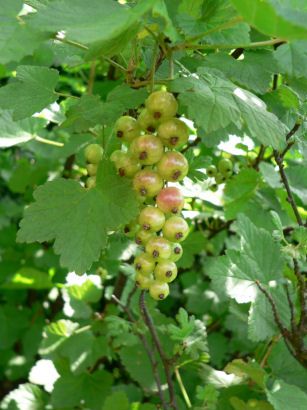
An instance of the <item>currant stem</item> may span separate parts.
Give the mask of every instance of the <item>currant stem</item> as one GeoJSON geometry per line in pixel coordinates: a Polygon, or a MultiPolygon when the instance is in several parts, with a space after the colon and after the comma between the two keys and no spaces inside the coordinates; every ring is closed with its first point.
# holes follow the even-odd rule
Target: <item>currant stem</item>
{"type": "Polygon", "coordinates": [[[170,403],[170,407],[175,410],[179,410],[176,402],[174,386],[172,379],[171,372],[170,364],[168,358],[167,358],[163,349],[152,319],[146,306],[145,299],[145,291],[142,291],[140,296],[139,303],[141,313],[144,321],[147,326],[152,338],[154,345],[158,352],[164,367],[166,377],[169,390],[170,403]]]}

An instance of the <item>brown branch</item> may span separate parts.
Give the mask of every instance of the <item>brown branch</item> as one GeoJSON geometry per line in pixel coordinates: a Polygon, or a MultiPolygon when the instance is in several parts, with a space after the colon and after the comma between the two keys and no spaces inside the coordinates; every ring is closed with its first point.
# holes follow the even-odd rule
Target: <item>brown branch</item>
{"type": "Polygon", "coordinates": [[[166,377],[169,390],[170,403],[170,407],[175,410],[179,410],[176,402],[174,386],[172,378],[171,371],[170,362],[165,353],[163,349],[152,319],[146,306],[145,299],[145,291],[142,291],[140,297],[139,301],[140,311],[144,321],[147,326],[152,338],[154,345],[158,352],[164,367],[166,377]]]}
{"type": "Polygon", "coordinates": [[[236,48],[231,54],[231,55],[234,59],[238,59],[243,53],[244,52],[244,48],[240,47],[238,48],[236,48]]]}
{"type": "Polygon", "coordinates": [[[191,148],[192,148],[198,145],[198,143],[202,142],[201,141],[201,139],[202,138],[198,137],[190,143],[184,148],[181,151],[181,153],[184,153],[191,148]]]}
{"type": "Polygon", "coordinates": [[[266,147],[262,144],[261,144],[259,152],[252,166],[254,169],[259,170],[259,165],[262,160],[263,160],[266,149],[266,147]]]}
{"type": "Polygon", "coordinates": [[[274,319],[275,322],[283,337],[285,343],[289,351],[294,358],[297,359],[296,351],[293,351],[293,350],[290,346],[289,342],[291,342],[292,336],[287,328],[285,328],[277,311],[277,309],[274,301],[272,297],[268,291],[262,286],[258,280],[255,281],[255,282],[260,291],[264,294],[268,301],[271,306],[272,311],[274,319]]]}
{"type": "MultiPolygon", "coordinates": [[[[143,345],[144,348],[148,356],[152,369],[154,378],[157,386],[159,397],[161,401],[163,409],[167,410],[168,408],[163,395],[161,379],[158,370],[158,364],[155,357],[154,353],[150,347],[146,338],[140,331],[136,329],[135,332],[138,337],[143,345]]],[[[112,298],[126,313],[128,318],[131,323],[136,324],[136,321],[133,316],[129,308],[125,305],[113,294],[112,298]]]]}
{"type": "Polygon", "coordinates": [[[285,285],[285,289],[288,303],[290,311],[290,318],[292,334],[293,333],[297,331],[297,328],[295,320],[295,314],[293,302],[289,292],[289,288],[287,282],[285,285]]]}
{"type": "Polygon", "coordinates": [[[299,297],[301,306],[301,314],[298,326],[299,330],[303,330],[303,328],[305,324],[307,312],[306,305],[306,283],[304,278],[299,269],[299,267],[297,259],[293,258],[294,270],[294,272],[298,282],[299,293],[299,297]]]}
{"type": "Polygon", "coordinates": [[[96,61],[92,61],[90,68],[89,78],[88,81],[87,90],[87,94],[91,95],[93,92],[93,88],[95,80],[96,72],[96,61]]]}
{"type": "Polygon", "coordinates": [[[297,222],[300,226],[303,226],[303,222],[300,215],[298,211],[298,209],[291,191],[289,183],[286,175],[284,169],[283,159],[279,153],[277,152],[279,151],[274,150],[274,157],[279,169],[279,172],[284,186],[287,192],[288,197],[287,199],[291,206],[295,215],[297,222]]]}

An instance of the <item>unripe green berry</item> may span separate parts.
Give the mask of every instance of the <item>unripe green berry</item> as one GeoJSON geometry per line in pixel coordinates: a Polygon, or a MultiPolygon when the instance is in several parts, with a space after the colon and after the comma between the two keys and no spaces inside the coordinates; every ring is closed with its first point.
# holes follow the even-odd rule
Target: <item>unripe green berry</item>
{"type": "Polygon", "coordinates": [[[102,160],[103,156],[103,149],[100,145],[96,144],[90,144],[85,148],[84,152],[86,161],[92,164],[97,164],[102,160]]]}
{"type": "Polygon", "coordinates": [[[184,205],[184,198],[179,188],[173,187],[166,187],[161,190],[157,196],[156,201],[158,208],[165,213],[171,213],[175,214],[180,213],[184,205]]]}
{"type": "Polygon", "coordinates": [[[130,147],[130,152],[133,157],[139,162],[143,165],[152,165],[158,162],[161,158],[163,154],[164,150],[162,142],[156,137],[152,135],[144,135],[135,139],[132,143],[130,147]]]}
{"type": "Polygon", "coordinates": [[[95,176],[97,174],[98,166],[97,164],[92,164],[90,163],[86,165],[86,168],[89,176],[95,176]]]}
{"type": "Polygon", "coordinates": [[[86,181],[85,186],[86,184],[86,188],[90,189],[95,187],[96,185],[96,178],[95,176],[91,176],[87,178],[86,181]]]}
{"type": "Polygon", "coordinates": [[[180,181],[187,175],[189,167],[188,162],[184,156],[181,152],[169,151],[164,154],[160,160],[157,165],[157,170],[161,177],[167,181],[174,181],[172,182],[180,181]]]}
{"type": "Polygon", "coordinates": [[[209,188],[212,192],[216,192],[218,189],[218,185],[216,184],[212,184],[209,188]]]}
{"type": "Polygon", "coordinates": [[[122,116],[116,121],[115,126],[115,133],[118,138],[125,142],[129,143],[139,136],[141,132],[140,128],[137,121],[133,117],[127,116],[122,116]]]}
{"type": "Polygon", "coordinates": [[[135,160],[129,153],[118,150],[117,150],[112,153],[112,154],[110,158],[113,163],[114,161],[114,164],[120,176],[133,177],[136,173],[136,172],[140,170],[140,164],[137,162],[135,160]]]}
{"type": "Polygon", "coordinates": [[[171,255],[169,259],[174,262],[176,262],[182,257],[183,251],[182,246],[178,243],[171,243],[172,247],[172,251],[171,255]]]}
{"type": "Polygon", "coordinates": [[[156,236],[156,234],[151,231],[146,230],[142,229],[139,229],[136,234],[135,237],[135,242],[139,245],[145,246],[148,241],[152,238],[156,236]]]}
{"type": "Polygon", "coordinates": [[[143,275],[147,275],[147,276],[153,273],[155,266],[155,262],[152,257],[148,254],[147,253],[143,253],[141,254],[135,258],[134,263],[135,270],[139,273],[143,275]]]}
{"type": "Polygon", "coordinates": [[[189,227],[187,223],[182,217],[176,216],[171,216],[165,223],[162,231],[165,238],[172,242],[182,242],[187,236],[189,231],[189,227]]]}
{"type": "Polygon", "coordinates": [[[214,178],[217,185],[218,183],[218,185],[224,183],[226,179],[225,176],[218,172],[215,176],[214,178]]]}
{"type": "Polygon", "coordinates": [[[172,250],[170,242],[166,239],[162,237],[158,236],[157,237],[151,238],[147,243],[145,247],[146,252],[155,260],[169,259],[171,255],[172,250]]]}
{"type": "Polygon", "coordinates": [[[141,210],[138,221],[144,231],[145,230],[155,232],[157,232],[162,229],[163,226],[165,222],[165,216],[164,214],[159,208],[151,206],[146,207],[141,210]]]}
{"type": "Polygon", "coordinates": [[[152,284],[154,280],[153,276],[151,275],[147,276],[140,274],[142,273],[137,273],[136,277],[135,278],[136,284],[140,289],[144,290],[148,290],[152,284]]]}
{"type": "Polygon", "coordinates": [[[177,276],[177,272],[178,272],[176,264],[173,261],[167,260],[163,261],[160,261],[156,266],[154,272],[155,279],[162,282],[166,282],[169,283],[173,281],[177,276]]]}
{"type": "Polygon", "coordinates": [[[125,225],[123,229],[124,233],[127,237],[132,238],[134,237],[139,228],[138,224],[137,226],[137,221],[133,220],[135,221],[130,222],[129,224],[125,225]]]}
{"type": "Polygon", "coordinates": [[[230,174],[228,173],[233,171],[233,165],[231,160],[227,159],[221,159],[218,163],[218,169],[221,174],[225,176],[226,174],[228,175],[230,174]]]}
{"type": "Polygon", "coordinates": [[[217,168],[213,165],[211,165],[207,167],[206,172],[208,176],[209,177],[214,177],[217,173],[217,168]]]}
{"type": "Polygon", "coordinates": [[[171,119],[167,120],[160,124],[158,128],[158,136],[161,140],[165,146],[175,149],[187,143],[189,136],[189,130],[186,124],[182,121],[176,118],[171,119]]]}
{"type": "Polygon", "coordinates": [[[175,116],[178,108],[178,104],[175,98],[171,93],[164,91],[157,91],[150,94],[145,103],[147,110],[152,114],[155,119],[161,121],[167,118],[175,116]]]}
{"type": "Polygon", "coordinates": [[[150,296],[154,299],[159,301],[165,299],[169,294],[169,287],[167,283],[158,281],[157,282],[156,280],[152,282],[149,289],[150,296]]]}
{"type": "Polygon", "coordinates": [[[134,176],[133,183],[133,187],[138,194],[143,197],[153,197],[157,195],[163,186],[163,181],[161,177],[155,172],[151,170],[145,169],[140,171],[134,176]]]}
{"type": "Polygon", "coordinates": [[[138,118],[138,123],[140,128],[147,133],[155,133],[160,123],[160,121],[154,118],[152,114],[147,109],[143,109],[138,118]]]}

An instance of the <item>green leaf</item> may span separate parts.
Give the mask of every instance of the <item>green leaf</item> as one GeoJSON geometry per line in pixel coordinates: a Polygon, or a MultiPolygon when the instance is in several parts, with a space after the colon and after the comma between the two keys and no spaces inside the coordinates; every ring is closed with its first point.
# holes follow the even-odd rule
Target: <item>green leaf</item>
{"type": "Polygon", "coordinates": [[[218,69],[222,72],[232,81],[257,93],[264,94],[268,89],[270,85],[272,77],[272,73],[276,72],[276,64],[273,57],[273,53],[267,50],[257,51],[244,51],[244,60],[236,60],[228,54],[221,53],[213,53],[205,57],[205,66],[218,69]]]}
{"type": "Polygon", "coordinates": [[[192,232],[182,244],[183,249],[183,253],[181,259],[177,262],[178,266],[184,268],[188,268],[192,266],[194,261],[194,255],[195,255],[199,253],[203,250],[204,250],[206,242],[206,239],[201,232],[192,232]]]}
{"type": "Polygon", "coordinates": [[[260,366],[257,362],[246,362],[241,359],[236,359],[227,364],[224,370],[228,373],[232,373],[240,377],[246,377],[250,379],[257,384],[260,388],[264,388],[264,378],[266,373],[260,366]]]}
{"type": "Polygon", "coordinates": [[[239,129],[244,125],[247,129],[247,134],[252,138],[265,145],[271,145],[278,149],[284,146],[286,130],[284,125],[280,122],[276,116],[266,110],[264,102],[251,93],[236,86],[231,82],[223,79],[215,75],[206,73],[207,69],[199,68],[198,73],[199,78],[191,77],[181,78],[173,82],[170,86],[173,91],[179,92],[179,101],[185,108],[190,119],[194,120],[197,126],[209,133],[228,126],[232,123],[239,129]]]}
{"type": "Polygon", "coordinates": [[[226,184],[224,193],[225,195],[225,215],[226,219],[230,220],[235,218],[239,212],[243,212],[248,209],[249,206],[248,202],[255,194],[260,182],[260,177],[258,172],[253,169],[249,168],[245,168],[240,171],[240,173],[232,177],[226,184]]]}
{"type": "Polygon", "coordinates": [[[64,312],[68,317],[81,318],[89,318],[92,314],[92,310],[89,305],[90,303],[94,303],[99,301],[102,295],[102,291],[101,278],[97,275],[85,275],[80,276],[70,272],[66,279],[67,283],[63,289],[63,298],[65,302],[64,307],[64,312]]]}
{"type": "Polygon", "coordinates": [[[19,144],[27,142],[35,138],[37,132],[41,129],[45,122],[43,120],[36,118],[30,118],[15,122],[12,117],[12,112],[8,111],[4,111],[0,110],[0,148],[7,148],[19,144]]]}
{"type": "Polygon", "coordinates": [[[273,37],[279,37],[287,39],[298,39],[307,38],[307,9],[305,0],[285,0],[281,1],[269,0],[254,0],[252,3],[248,0],[230,0],[248,23],[254,26],[263,33],[273,37]]]}
{"type": "Polygon", "coordinates": [[[6,349],[12,346],[19,338],[29,325],[29,317],[28,319],[29,312],[25,309],[19,309],[18,307],[5,304],[4,306],[0,306],[0,349],[6,349]],[[18,320],[12,320],[12,318],[15,318],[18,317],[18,320]]]}
{"type": "Polygon", "coordinates": [[[54,247],[55,253],[60,255],[61,264],[79,273],[85,272],[93,263],[99,259],[101,251],[106,245],[108,231],[117,229],[121,225],[127,223],[136,216],[138,209],[137,201],[128,181],[116,174],[112,164],[104,159],[99,167],[96,188],[88,190],[82,187],[78,182],[71,180],[58,179],[47,183],[36,190],[34,194],[35,201],[25,211],[24,218],[21,222],[17,238],[19,242],[43,242],[55,239],[54,247]]]}
{"type": "Polygon", "coordinates": [[[128,410],[130,409],[130,405],[127,397],[125,393],[120,391],[118,392],[114,392],[111,396],[107,397],[104,403],[102,410],[108,410],[112,409],[121,410],[128,410]]]}
{"type": "Polygon", "coordinates": [[[58,71],[44,67],[28,66],[19,66],[17,70],[16,81],[10,83],[0,89],[0,108],[14,111],[13,112],[13,119],[18,120],[29,117],[57,100],[57,96],[54,91],[55,86],[58,80],[58,71]]]}
{"type": "Polygon", "coordinates": [[[275,410],[289,410],[289,403],[291,403],[291,408],[298,410],[305,410],[307,406],[307,395],[302,390],[295,386],[286,383],[282,380],[275,380],[271,386],[267,386],[266,391],[267,396],[268,400],[273,406],[275,410]]]}
{"type": "Polygon", "coordinates": [[[113,380],[112,376],[103,369],[92,374],[84,373],[77,375],[67,374],[63,375],[55,383],[51,398],[51,402],[56,409],[68,408],[72,408],[79,405],[82,399],[88,407],[94,410],[101,410],[105,397],[110,393],[113,380]]]}
{"type": "Polygon", "coordinates": [[[277,62],[278,68],[281,73],[286,74],[292,77],[298,78],[307,76],[306,71],[304,68],[307,63],[307,41],[295,41],[279,46],[274,52],[274,56],[277,62]]]}
{"type": "Polygon", "coordinates": [[[48,273],[29,267],[23,267],[12,276],[7,278],[6,282],[2,283],[0,286],[0,288],[5,289],[35,289],[39,290],[44,289],[49,289],[54,286],[48,273]]]}
{"type": "Polygon", "coordinates": [[[285,170],[285,172],[289,180],[290,187],[292,191],[293,192],[298,196],[305,206],[306,204],[307,206],[307,170],[306,166],[298,165],[296,166],[291,166],[285,170]]]}
{"type": "Polygon", "coordinates": [[[240,251],[234,250],[228,250],[225,256],[217,257],[211,266],[209,264],[208,274],[217,288],[224,289],[228,295],[239,303],[246,303],[254,300],[258,292],[254,281],[258,281],[264,285],[268,285],[271,280],[280,280],[282,277],[282,270],[284,262],[279,247],[274,240],[269,232],[261,228],[257,228],[246,216],[240,215],[237,222],[238,232],[241,238],[241,244],[240,251]]]}
{"type": "Polygon", "coordinates": [[[29,383],[22,384],[16,389],[11,391],[4,399],[1,403],[0,408],[3,410],[45,410],[47,403],[47,394],[37,386],[29,383]]]}
{"type": "Polygon", "coordinates": [[[59,31],[65,31],[66,37],[70,40],[89,46],[90,48],[87,54],[89,59],[95,56],[102,55],[113,55],[123,50],[126,45],[132,37],[136,34],[143,14],[147,12],[153,5],[153,1],[140,3],[135,8],[129,8],[111,0],[93,0],[90,5],[81,0],[56,0],[51,2],[44,8],[42,8],[32,20],[33,26],[40,29],[51,33],[59,31]]]}
{"type": "Polygon", "coordinates": [[[17,62],[27,55],[31,55],[35,49],[39,46],[42,41],[46,39],[46,35],[35,30],[30,26],[26,20],[22,20],[21,18],[17,19],[17,15],[21,10],[23,2],[19,0],[13,0],[9,2],[5,0],[0,0],[0,28],[1,32],[0,43],[0,63],[6,64],[12,61],[17,62]]]}
{"type": "Polygon", "coordinates": [[[171,324],[167,326],[168,333],[170,334],[170,338],[180,344],[180,346],[184,346],[184,353],[188,355],[192,360],[198,360],[203,354],[208,352],[207,338],[206,329],[204,324],[201,320],[196,320],[194,316],[189,316],[185,309],[180,308],[178,313],[176,317],[179,326],[171,324]]]}
{"type": "MultiPolygon", "coordinates": [[[[257,342],[266,340],[278,334],[279,330],[273,316],[272,308],[266,297],[263,293],[259,292],[255,300],[250,309],[248,323],[248,336],[250,340],[257,342]]],[[[284,325],[288,328],[290,321],[290,312],[285,291],[282,287],[273,288],[275,287],[269,287],[268,290],[274,300],[278,312],[284,325]]]]}
{"type": "Polygon", "coordinates": [[[274,347],[271,354],[268,359],[268,363],[272,371],[274,377],[281,379],[288,384],[295,385],[300,388],[307,394],[307,388],[306,384],[307,376],[307,370],[291,355],[283,341],[281,340],[274,347]]]}
{"type": "Polygon", "coordinates": [[[123,111],[121,106],[115,104],[102,102],[99,96],[84,95],[75,104],[71,106],[66,114],[66,120],[62,123],[62,127],[71,129],[75,132],[84,132],[97,125],[111,125],[123,111]]]}

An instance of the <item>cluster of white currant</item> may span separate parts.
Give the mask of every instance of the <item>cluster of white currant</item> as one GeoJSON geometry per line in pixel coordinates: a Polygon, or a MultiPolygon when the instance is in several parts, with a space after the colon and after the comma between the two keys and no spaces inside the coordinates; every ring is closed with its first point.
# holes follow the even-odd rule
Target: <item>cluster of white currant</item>
{"type": "Polygon", "coordinates": [[[129,236],[134,236],[136,243],[142,247],[142,252],[135,257],[134,264],[136,272],[136,283],[142,289],[149,290],[151,296],[158,301],[167,297],[169,293],[169,284],[177,277],[177,267],[175,262],[182,256],[182,248],[180,244],[188,234],[189,228],[187,223],[180,215],[184,203],[184,199],[180,189],[174,186],[167,186],[167,182],[179,182],[188,174],[188,163],[184,155],[176,150],[188,142],[189,130],[185,123],[176,117],[178,105],[174,95],[166,91],[155,91],[145,101],[145,107],[137,119],[129,116],[123,116],[118,119],[115,125],[115,133],[122,143],[122,149],[114,151],[111,156],[119,175],[133,179],[133,187],[140,201],[140,213],[137,221],[133,221],[125,227],[125,233],[129,236]]]}

